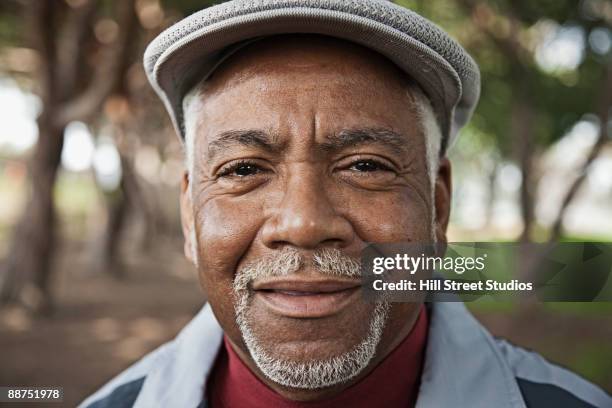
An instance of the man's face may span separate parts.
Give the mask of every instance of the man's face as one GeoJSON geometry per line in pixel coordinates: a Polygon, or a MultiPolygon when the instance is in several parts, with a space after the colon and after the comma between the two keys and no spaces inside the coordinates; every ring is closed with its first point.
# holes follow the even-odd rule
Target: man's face
{"type": "MultiPolygon", "coordinates": [[[[382,57],[347,42],[312,37],[280,37],[259,41],[231,57],[214,74],[199,97],[198,128],[194,146],[194,169],[183,184],[182,209],[187,255],[197,259],[200,279],[213,311],[236,350],[251,368],[258,371],[236,321],[235,277],[250,268],[269,265],[281,253],[299,257],[298,266],[286,276],[267,275],[245,282],[245,317],[261,349],[272,357],[291,362],[321,361],[348,353],[369,336],[375,304],[362,300],[358,278],[341,272],[335,276],[323,273],[315,255],[328,254],[358,260],[364,247],[370,242],[431,241],[433,205],[439,214],[438,238],[442,240],[448,213],[448,164],[445,160],[434,204],[427,169],[425,143],[415,104],[400,71],[382,57]],[[195,228],[197,254],[191,254],[191,228],[195,228]]],[[[392,304],[371,368],[403,339],[414,323],[419,304],[392,304]]]]}

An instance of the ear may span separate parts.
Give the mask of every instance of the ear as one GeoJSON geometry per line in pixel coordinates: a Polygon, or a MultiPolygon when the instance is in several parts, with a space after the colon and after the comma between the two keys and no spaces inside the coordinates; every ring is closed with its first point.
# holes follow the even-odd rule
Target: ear
{"type": "Polygon", "coordinates": [[[447,238],[446,233],[449,221],[451,205],[451,194],[452,190],[451,171],[451,165],[449,160],[445,157],[440,159],[438,171],[435,183],[434,202],[436,213],[436,219],[434,225],[437,242],[447,243],[447,238]]]}
{"type": "Polygon", "coordinates": [[[193,253],[195,247],[197,249],[197,242],[193,242],[196,238],[193,208],[190,191],[190,178],[189,174],[186,170],[183,175],[181,183],[180,200],[181,223],[184,240],[184,253],[188,260],[197,266],[197,258],[195,253],[193,253]]]}

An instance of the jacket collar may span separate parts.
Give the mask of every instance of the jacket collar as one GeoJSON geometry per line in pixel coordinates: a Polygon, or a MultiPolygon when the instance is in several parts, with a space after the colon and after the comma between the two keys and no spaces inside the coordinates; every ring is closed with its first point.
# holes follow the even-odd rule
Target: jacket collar
{"type": "Polygon", "coordinates": [[[223,332],[210,307],[207,303],[194,318],[179,334],[173,342],[174,353],[167,353],[149,373],[146,378],[138,397],[134,404],[134,408],[159,408],[172,406],[181,407],[197,407],[203,399],[206,381],[213,367],[217,354],[222,343],[223,332]]]}
{"type": "Polygon", "coordinates": [[[491,335],[471,314],[461,302],[433,302],[430,309],[431,317],[425,361],[416,408],[437,407],[479,407],[526,408],[520,390],[512,372],[491,335]]]}
{"type": "MultiPolygon", "coordinates": [[[[435,302],[430,305],[430,323],[425,361],[416,408],[455,406],[517,408],[526,408],[513,374],[492,337],[475,319],[460,302],[435,302]]],[[[198,407],[205,394],[205,386],[222,343],[223,332],[208,303],[181,332],[174,341],[174,353],[167,354],[148,374],[134,406],[140,408],[175,406],[198,407]]]]}

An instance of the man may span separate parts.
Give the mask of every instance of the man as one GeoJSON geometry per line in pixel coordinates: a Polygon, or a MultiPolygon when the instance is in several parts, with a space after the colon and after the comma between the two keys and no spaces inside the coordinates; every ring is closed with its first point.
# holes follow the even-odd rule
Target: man
{"type": "Polygon", "coordinates": [[[479,97],[479,72],[471,57],[441,30],[416,14],[384,0],[234,0],[196,13],[162,33],[147,49],[144,62],[151,82],[163,100],[185,145],[187,168],[181,188],[182,223],[185,239],[185,255],[195,264],[209,303],[177,337],[128,369],[81,404],[86,407],[331,407],[335,406],[434,407],[527,407],[542,406],[611,407],[612,402],[606,393],[565,370],[549,364],[536,355],[492,338],[459,303],[392,303],[381,299],[368,303],[361,297],[360,254],[368,243],[445,241],[450,208],[450,164],[444,155],[460,127],[466,123],[479,97]]]}

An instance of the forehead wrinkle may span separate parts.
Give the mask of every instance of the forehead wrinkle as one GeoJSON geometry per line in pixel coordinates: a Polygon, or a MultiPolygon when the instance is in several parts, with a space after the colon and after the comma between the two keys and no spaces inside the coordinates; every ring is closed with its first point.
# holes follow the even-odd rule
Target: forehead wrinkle
{"type": "Polygon", "coordinates": [[[408,151],[406,137],[390,129],[384,128],[355,128],[351,129],[344,129],[339,132],[329,135],[326,141],[320,144],[320,148],[324,151],[337,151],[352,146],[368,144],[381,144],[399,152],[404,153],[408,151]]]}
{"type": "Polygon", "coordinates": [[[268,78],[277,74],[294,76],[309,75],[315,72],[317,77],[325,77],[324,81],[331,79],[340,79],[344,81],[369,83],[373,80],[394,88],[404,83],[406,75],[394,64],[382,55],[366,47],[341,39],[315,34],[284,34],[266,37],[250,43],[227,58],[212,74],[208,79],[214,90],[238,86],[253,79],[268,78]]]}
{"type": "Polygon", "coordinates": [[[236,146],[255,147],[273,153],[277,152],[283,148],[283,144],[275,134],[257,129],[248,129],[244,130],[231,130],[222,132],[215,137],[208,145],[208,155],[211,160],[213,158],[222,151],[232,146],[236,146]]]}

